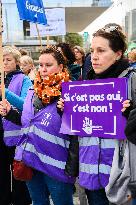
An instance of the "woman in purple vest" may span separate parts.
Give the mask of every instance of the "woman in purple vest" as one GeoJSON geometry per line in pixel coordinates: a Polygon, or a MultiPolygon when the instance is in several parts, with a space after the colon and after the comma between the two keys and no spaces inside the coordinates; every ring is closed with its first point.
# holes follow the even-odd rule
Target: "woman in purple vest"
{"type": "MultiPolygon", "coordinates": [[[[79,138],[79,182],[81,186],[85,187],[89,205],[109,205],[109,202],[106,196],[105,192],[105,188],[108,184],[113,157],[115,145],[115,139],[104,139],[96,137],[91,136],[89,137],[85,137],[79,138]]],[[[124,71],[128,73],[127,69],[129,66],[128,60],[124,59],[124,53],[127,47],[126,42],[126,36],[124,35],[119,27],[115,25],[116,26],[108,26],[103,28],[99,30],[94,33],[91,45],[91,54],[92,68],[88,74],[88,79],[90,80],[110,78],[118,78],[120,74],[124,73],[124,71]]],[[[128,111],[127,107],[130,107],[130,100],[124,100],[123,105],[122,112],[128,111]]],[[[58,107],[63,111],[64,101],[62,98],[58,103],[58,107]]],[[[136,103],[136,99],[135,88],[132,92],[133,102],[136,103]]],[[[70,167],[67,171],[71,176],[70,167]]]]}
{"type": "MultiPolygon", "coordinates": [[[[49,195],[51,197],[54,205],[73,205],[73,185],[76,178],[66,175],[64,171],[67,158],[68,154],[69,142],[70,141],[69,136],[61,134],[59,132],[61,124],[61,117],[57,112],[56,105],[57,101],[61,94],[61,83],[69,81],[69,74],[66,68],[66,64],[65,59],[62,53],[53,47],[49,47],[42,51],[39,60],[39,71],[36,76],[34,84],[34,90],[30,89],[27,96],[25,101],[21,118],[18,112],[12,108],[10,104],[7,102],[6,114],[8,113],[6,119],[13,121],[13,115],[20,118],[20,123],[22,126],[22,142],[17,148],[15,159],[19,160],[21,159],[27,165],[33,168],[33,172],[34,174],[32,180],[28,181],[27,184],[33,203],[33,205],[50,205],[49,195]]],[[[14,137],[14,131],[9,133],[14,137]]],[[[2,102],[0,108],[2,108],[2,102]]],[[[4,114],[4,112],[0,112],[4,114]]]]}

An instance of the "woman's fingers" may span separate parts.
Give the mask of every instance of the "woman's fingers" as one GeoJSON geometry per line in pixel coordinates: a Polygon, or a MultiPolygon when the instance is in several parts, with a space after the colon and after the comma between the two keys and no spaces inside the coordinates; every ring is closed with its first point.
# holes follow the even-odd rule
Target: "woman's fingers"
{"type": "Polygon", "coordinates": [[[2,101],[0,101],[0,113],[2,116],[6,116],[9,111],[10,111],[11,107],[10,103],[5,99],[2,101]]]}
{"type": "Polygon", "coordinates": [[[60,98],[58,102],[60,102],[64,103],[64,102],[63,98],[60,98]]]}
{"type": "Polygon", "coordinates": [[[6,106],[7,114],[9,112],[11,108],[11,104],[6,100],[6,106]]]}
{"type": "Polygon", "coordinates": [[[130,104],[130,100],[124,100],[126,101],[123,101],[122,105],[123,103],[123,105],[130,104]]]}
{"type": "Polygon", "coordinates": [[[7,110],[3,108],[0,108],[0,115],[5,116],[7,115],[7,110]]]}
{"type": "Polygon", "coordinates": [[[61,98],[60,98],[57,104],[57,108],[61,109],[62,112],[64,109],[64,100],[61,98]]]}
{"type": "Polygon", "coordinates": [[[122,107],[121,112],[124,112],[129,106],[130,108],[131,103],[130,105],[130,100],[126,100],[122,103],[123,105],[123,109],[122,107]]]}

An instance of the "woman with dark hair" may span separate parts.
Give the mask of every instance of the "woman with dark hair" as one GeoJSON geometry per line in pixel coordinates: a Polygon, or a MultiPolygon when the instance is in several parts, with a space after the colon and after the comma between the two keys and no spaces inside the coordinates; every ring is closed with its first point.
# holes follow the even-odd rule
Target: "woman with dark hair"
{"type": "Polygon", "coordinates": [[[85,53],[82,47],[78,46],[74,46],[73,48],[76,60],[75,59],[75,63],[81,65],[79,66],[83,66],[85,58],[85,53]]]}
{"type": "Polygon", "coordinates": [[[73,64],[75,61],[76,60],[75,57],[72,47],[67,43],[61,43],[57,44],[58,51],[59,50],[60,50],[66,58],[67,62],[67,64],[73,64]]]}
{"type": "Polygon", "coordinates": [[[83,79],[83,70],[85,59],[85,53],[82,47],[78,46],[74,46],[73,48],[75,55],[76,61],[75,59],[75,64],[81,65],[80,66],[80,79],[83,79]]]}
{"type": "MultiPolygon", "coordinates": [[[[90,205],[109,205],[109,202],[106,196],[105,189],[109,181],[110,172],[112,165],[113,156],[115,147],[115,142],[118,140],[112,139],[104,139],[100,137],[95,137],[91,136],[89,137],[85,137],[79,138],[79,184],[85,188],[89,204],[90,205]]],[[[88,74],[88,79],[90,80],[112,78],[117,78],[125,73],[128,74],[129,72],[129,62],[124,58],[124,54],[126,50],[127,46],[126,41],[126,37],[123,33],[121,29],[117,26],[105,27],[100,29],[93,34],[93,38],[91,44],[91,54],[92,68],[88,74]]],[[[121,111],[125,112],[128,107],[130,107],[130,100],[125,100],[123,103],[123,107],[121,111]]],[[[136,97],[135,90],[132,89],[132,96],[133,104],[135,107],[136,101],[136,97]]],[[[63,111],[64,102],[61,98],[58,103],[58,107],[63,111]]],[[[70,175],[70,168],[68,171],[70,175]]],[[[68,162],[66,168],[67,170],[68,162]]]]}
{"type": "Polygon", "coordinates": [[[57,46],[58,50],[60,50],[63,54],[65,57],[67,62],[67,66],[71,76],[72,81],[73,80],[78,80],[80,76],[81,72],[81,69],[80,65],[74,63],[76,60],[74,52],[71,46],[67,43],[59,43],[57,46]]]}
{"type": "MultiPolygon", "coordinates": [[[[104,189],[108,183],[111,168],[115,145],[115,139],[103,139],[100,137],[86,137],[88,138],[83,138],[79,140],[80,148],[80,152],[87,154],[83,154],[79,153],[80,159],[82,157],[82,161],[80,161],[80,172],[79,176],[81,185],[86,188],[86,192],[88,199],[90,205],[108,205],[109,203],[108,199],[106,198],[105,189],[104,189]],[[84,164],[89,167],[92,168],[89,173],[84,170],[84,164]],[[88,145],[84,147],[86,139],[88,141],[88,145]],[[88,164],[85,163],[87,159],[89,159],[88,164]],[[94,148],[98,152],[93,152],[94,148]],[[89,152],[85,152],[88,148],[89,152]],[[97,167],[94,170],[93,167],[97,167]]],[[[124,57],[124,53],[127,47],[126,40],[126,36],[122,32],[117,26],[113,26],[109,27],[106,27],[97,31],[93,35],[91,46],[91,53],[92,69],[88,74],[88,79],[93,80],[97,79],[116,78],[126,69],[129,67],[129,63],[124,57]]],[[[130,105],[128,100],[123,103],[124,108],[130,105]]]]}

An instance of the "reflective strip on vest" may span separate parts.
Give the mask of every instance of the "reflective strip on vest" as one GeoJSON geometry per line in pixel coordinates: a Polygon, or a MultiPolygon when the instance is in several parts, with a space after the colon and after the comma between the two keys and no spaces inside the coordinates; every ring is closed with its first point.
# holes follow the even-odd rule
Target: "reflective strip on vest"
{"type": "MultiPolygon", "coordinates": [[[[82,163],[80,163],[80,169],[79,167],[80,171],[80,172],[84,172],[90,174],[98,174],[98,165],[93,165],[82,163]]],[[[99,172],[103,174],[110,174],[111,168],[109,165],[100,164],[99,167],[99,172]]]]}
{"type": "Polygon", "coordinates": [[[9,137],[16,137],[20,136],[22,132],[20,131],[22,130],[13,130],[11,131],[4,131],[4,138],[9,137]]]}
{"type": "Polygon", "coordinates": [[[40,160],[41,161],[45,164],[52,165],[50,166],[55,166],[56,167],[64,170],[65,168],[66,162],[59,161],[52,158],[44,154],[38,153],[34,146],[32,144],[28,143],[27,144],[25,148],[25,151],[28,151],[34,154],[36,154],[40,160]]]}
{"type": "Polygon", "coordinates": [[[18,137],[20,135],[27,134],[29,130],[29,128],[22,128],[19,130],[5,131],[4,132],[4,137],[18,137]]]}
{"type": "Polygon", "coordinates": [[[61,138],[48,133],[41,130],[36,127],[37,126],[32,125],[32,126],[25,128],[23,128],[20,130],[5,131],[4,133],[4,137],[18,137],[20,135],[27,134],[32,132],[41,138],[44,139],[49,142],[53,142],[52,143],[60,145],[60,146],[69,148],[69,144],[70,142],[65,140],[65,144],[64,141],[64,139],[61,139],[61,138]]]}
{"type": "MultiPolygon", "coordinates": [[[[82,137],[84,138],[80,138],[79,142],[80,146],[86,146],[86,147],[90,146],[94,146],[94,145],[98,146],[99,142],[99,138],[97,137],[82,137]]],[[[116,140],[114,139],[101,139],[101,147],[102,149],[111,148],[115,148],[115,144],[116,140]]]]}
{"type": "Polygon", "coordinates": [[[59,145],[65,148],[65,147],[69,148],[69,144],[70,142],[65,140],[66,144],[64,143],[64,139],[61,139],[61,138],[48,133],[37,128],[37,127],[33,125],[29,128],[29,132],[32,132],[41,138],[45,140],[54,144],[59,145]]]}

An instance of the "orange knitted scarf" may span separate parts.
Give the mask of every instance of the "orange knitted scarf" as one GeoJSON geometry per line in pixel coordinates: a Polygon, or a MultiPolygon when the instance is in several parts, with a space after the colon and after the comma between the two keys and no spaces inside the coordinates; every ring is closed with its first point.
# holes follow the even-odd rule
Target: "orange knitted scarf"
{"type": "Polygon", "coordinates": [[[61,86],[62,82],[68,82],[69,80],[69,74],[65,68],[64,71],[57,73],[50,74],[50,75],[43,79],[41,78],[40,73],[41,72],[37,72],[37,74],[34,81],[34,88],[35,92],[40,99],[41,99],[43,104],[47,104],[51,102],[54,98],[54,97],[62,95],[61,94],[61,86]]]}

